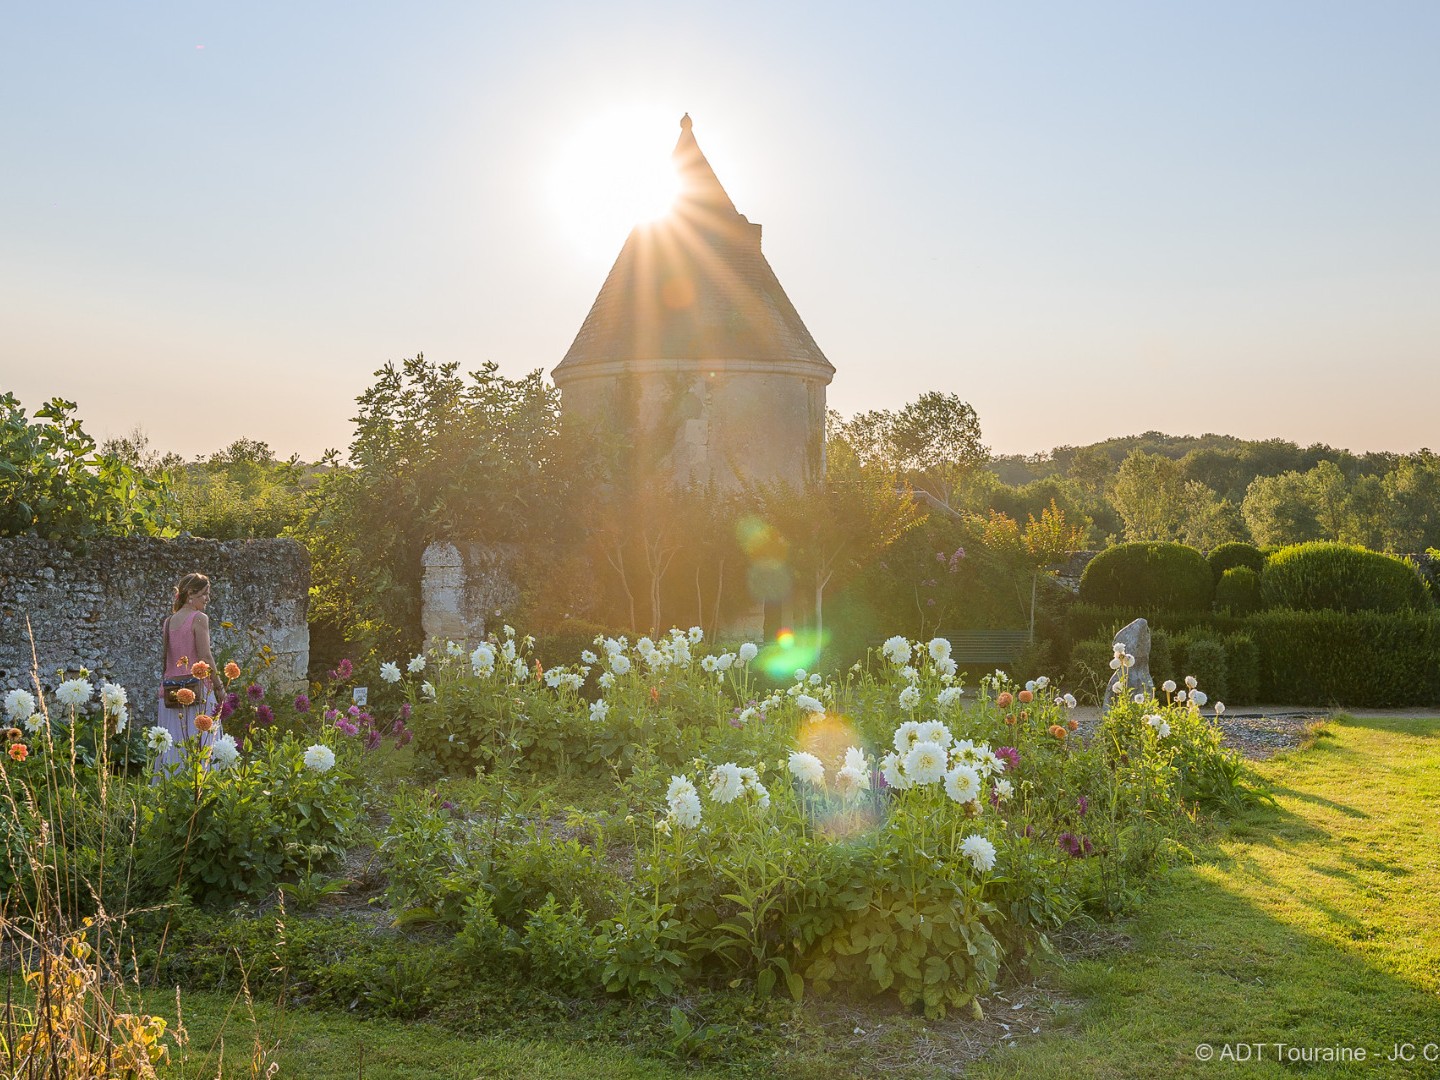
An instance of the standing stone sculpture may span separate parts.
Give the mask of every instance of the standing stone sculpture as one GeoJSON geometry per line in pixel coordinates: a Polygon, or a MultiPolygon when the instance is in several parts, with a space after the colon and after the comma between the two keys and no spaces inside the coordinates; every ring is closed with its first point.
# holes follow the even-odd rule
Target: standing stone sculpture
{"type": "Polygon", "coordinates": [[[1114,689],[1123,674],[1126,678],[1120,692],[1128,697],[1136,693],[1154,694],[1154,683],[1149,669],[1151,641],[1151,633],[1147,620],[1138,617],[1120,630],[1114,637],[1114,644],[1124,647],[1126,653],[1134,659],[1127,670],[1113,671],[1108,684],[1101,712],[1108,712],[1118,695],[1114,689]]]}

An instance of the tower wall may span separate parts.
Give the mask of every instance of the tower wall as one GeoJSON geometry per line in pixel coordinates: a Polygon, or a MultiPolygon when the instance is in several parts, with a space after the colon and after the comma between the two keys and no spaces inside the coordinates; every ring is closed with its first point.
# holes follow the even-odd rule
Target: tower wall
{"type": "Polygon", "coordinates": [[[584,377],[568,379],[560,386],[564,411],[580,422],[615,432],[633,447],[638,466],[677,483],[733,491],[748,483],[786,483],[802,488],[818,481],[824,472],[825,379],[810,366],[783,362],[687,361],[632,361],[609,371],[587,371],[584,377]]]}

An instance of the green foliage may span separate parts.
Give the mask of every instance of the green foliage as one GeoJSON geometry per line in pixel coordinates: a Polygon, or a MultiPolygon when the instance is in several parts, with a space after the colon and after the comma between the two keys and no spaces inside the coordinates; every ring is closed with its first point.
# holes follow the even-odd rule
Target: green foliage
{"type": "Polygon", "coordinates": [[[1181,544],[1152,542],[1121,544],[1101,552],[1085,567],[1080,584],[1080,600],[1088,604],[1133,606],[1141,610],[1202,611],[1209,608],[1214,587],[1212,573],[1199,550],[1181,544]]]}
{"type": "Polygon", "coordinates": [[[516,381],[501,376],[493,362],[463,378],[456,364],[433,364],[418,356],[378,370],[376,383],[358,399],[360,409],[346,467],[329,457],[327,472],[307,498],[303,518],[293,533],[311,552],[315,579],[310,618],[341,630],[363,647],[398,650],[402,644],[419,640],[419,582],[423,549],[434,540],[452,539],[493,544],[523,543],[523,559],[533,559],[533,573],[516,570],[521,578],[540,577],[558,547],[574,541],[584,517],[571,505],[587,487],[586,455],[578,453],[579,444],[560,430],[558,392],[536,372],[516,381]]]}
{"type": "Polygon", "coordinates": [[[1261,694],[1265,700],[1327,706],[1338,704],[1355,707],[1390,707],[1440,703],[1440,617],[1432,612],[1401,611],[1386,613],[1373,612],[1301,611],[1279,609],[1260,612],[1246,620],[1247,631],[1259,646],[1261,661],[1261,694]]]}
{"type": "Polygon", "coordinates": [[[1246,633],[1226,634],[1222,639],[1226,663],[1227,687],[1225,700],[1232,704],[1251,704],[1260,701],[1261,664],[1259,647],[1252,636],[1246,633]]]}
{"type": "Polygon", "coordinates": [[[1193,676],[1197,680],[1199,689],[1203,690],[1212,701],[1227,699],[1229,691],[1227,658],[1224,644],[1218,639],[1198,631],[1191,631],[1171,639],[1176,654],[1175,661],[1176,672],[1181,678],[1193,676]]]}
{"type": "Polygon", "coordinates": [[[1102,720],[1102,739],[1128,798],[1138,798],[1137,810],[1145,816],[1172,812],[1189,803],[1208,809],[1236,812],[1258,804],[1261,798],[1239,753],[1222,746],[1220,728],[1191,704],[1149,701],[1138,703],[1121,699],[1102,720]],[[1150,724],[1148,717],[1162,718],[1168,731],[1150,724]]]}
{"type": "Polygon", "coordinates": [[[1218,610],[1241,616],[1251,614],[1261,608],[1261,575],[1248,566],[1236,566],[1223,571],[1215,587],[1215,606],[1218,610]]]}
{"type": "Polygon", "coordinates": [[[340,765],[320,774],[304,765],[304,745],[293,736],[262,733],[245,742],[240,765],[227,769],[208,766],[208,752],[191,743],[184,748],[182,765],[149,788],[143,807],[140,875],[148,888],[161,895],[177,883],[202,903],[268,895],[279,882],[334,863],[343,854],[358,813],[359,799],[351,775],[340,765]]]}
{"type": "Polygon", "coordinates": [[[130,535],[158,535],[170,528],[171,516],[166,504],[164,480],[147,476],[113,456],[97,452],[95,443],[73,415],[76,404],[56,397],[39,409],[32,423],[15,394],[0,394],[0,537],[30,535],[58,542],[75,542],[101,536],[130,535]]]}
{"type": "Polygon", "coordinates": [[[1222,544],[1212,549],[1207,555],[1207,559],[1217,583],[1227,570],[1238,567],[1246,567],[1258,574],[1262,573],[1265,563],[1265,554],[1253,544],[1238,541],[1222,544]]]}
{"type": "Polygon", "coordinates": [[[172,492],[178,518],[185,530],[197,536],[218,539],[237,539],[280,536],[299,525],[303,510],[305,493],[318,482],[318,474],[293,458],[279,462],[265,442],[241,438],[202,461],[176,467],[172,472],[172,492]]]}
{"type": "Polygon", "coordinates": [[[1113,638],[1080,640],[1072,647],[1065,677],[1066,684],[1072,687],[1079,698],[1088,704],[1098,704],[1102,699],[1111,674],[1109,664],[1113,656],[1113,638]]]}
{"type": "Polygon", "coordinates": [[[866,989],[873,994],[894,991],[905,1006],[921,1006],[928,1017],[939,1018],[949,1009],[970,1004],[992,986],[999,972],[1002,949],[985,921],[994,914],[968,875],[918,857],[913,865],[891,860],[880,864],[885,868],[840,885],[837,901],[851,912],[848,918],[816,941],[805,973],[822,992],[836,985],[866,989]]]}
{"type": "Polygon", "coordinates": [[[1262,597],[1266,605],[1302,611],[1332,610],[1341,612],[1427,610],[1433,606],[1424,583],[1411,563],[1395,557],[1342,544],[1316,542],[1296,545],[1279,550],[1268,558],[1261,583],[1262,597]]]}

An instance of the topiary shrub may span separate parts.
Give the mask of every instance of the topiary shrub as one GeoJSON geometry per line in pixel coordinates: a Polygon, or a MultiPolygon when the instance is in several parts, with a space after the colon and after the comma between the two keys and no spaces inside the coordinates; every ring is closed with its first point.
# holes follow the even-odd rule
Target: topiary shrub
{"type": "Polygon", "coordinates": [[[1214,605],[1217,611],[1225,611],[1233,615],[1247,615],[1261,609],[1261,575],[1249,566],[1237,566],[1225,570],[1216,583],[1214,605]]]}
{"type": "Polygon", "coordinates": [[[1386,612],[1429,610],[1432,605],[1428,592],[1414,565],[1402,559],[1354,546],[1327,542],[1312,542],[1285,547],[1268,558],[1261,580],[1261,596],[1263,605],[1303,611],[1331,610],[1345,612],[1373,611],[1386,612]]]}
{"type": "Polygon", "coordinates": [[[1206,694],[1210,703],[1224,699],[1228,693],[1228,668],[1225,647],[1221,641],[1210,637],[1198,637],[1190,639],[1187,643],[1183,676],[1194,676],[1198,684],[1198,688],[1206,694]]]}
{"type": "Polygon", "coordinates": [[[1083,603],[1138,608],[1144,611],[1207,611],[1213,597],[1214,581],[1209,565],[1197,549],[1179,543],[1140,542],[1117,545],[1100,553],[1086,567],[1081,578],[1080,598],[1083,603]]]}
{"type": "Polygon", "coordinates": [[[1227,570],[1238,567],[1247,567],[1257,574],[1262,573],[1267,556],[1256,545],[1235,541],[1222,544],[1211,550],[1206,559],[1217,583],[1227,570]]]}
{"type": "Polygon", "coordinates": [[[1073,646],[1066,674],[1065,683],[1085,704],[1098,704],[1101,700],[1111,673],[1109,665],[1113,655],[1113,640],[1092,640],[1078,642],[1073,646]]]}
{"type": "Polygon", "coordinates": [[[1379,708],[1440,703],[1440,614],[1408,611],[1390,613],[1321,611],[1309,612],[1273,608],[1249,618],[1249,632],[1259,646],[1261,662],[1261,694],[1265,700],[1298,704],[1379,708]]]}
{"type": "Polygon", "coordinates": [[[1226,702],[1234,704],[1250,704],[1259,701],[1260,675],[1260,650],[1254,639],[1249,634],[1230,634],[1221,639],[1224,647],[1227,672],[1226,702]]]}
{"type": "Polygon", "coordinates": [[[1170,634],[1165,631],[1152,628],[1149,667],[1153,681],[1157,686],[1167,679],[1176,678],[1170,634]]]}

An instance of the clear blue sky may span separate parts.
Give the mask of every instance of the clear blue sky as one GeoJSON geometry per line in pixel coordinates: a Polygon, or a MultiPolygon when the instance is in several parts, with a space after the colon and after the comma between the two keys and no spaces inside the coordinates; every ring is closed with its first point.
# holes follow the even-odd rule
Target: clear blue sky
{"type": "Polygon", "coordinates": [[[576,192],[615,184],[626,159],[575,150],[603,119],[628,108],[635,145],[668,155],[682,111],[740,211],[765,226],[765,253],[836,371],[829,403],[843,412],[900,405],[928,389],[955,391],[977,408],[987,440],[998,452],[1029,452],[1153,428],[1401,450],[1435,446],[1440,373],[1440,3],[762,3],[720,4],[10,3],[0,23],[0,384],[33,408],[54,394],[76,399],[93,435],[120,434],[141,423],[157,447],[195,455],[247,435],[308,458],[349,441],[355,398],[381,363],[418,352],[471,367],[495,359],[509,375],[556,365],[570,343],[625,236],[576,219],[576,192]]]}

